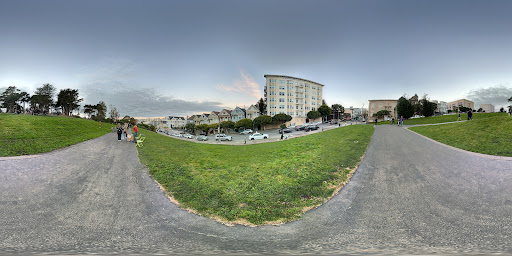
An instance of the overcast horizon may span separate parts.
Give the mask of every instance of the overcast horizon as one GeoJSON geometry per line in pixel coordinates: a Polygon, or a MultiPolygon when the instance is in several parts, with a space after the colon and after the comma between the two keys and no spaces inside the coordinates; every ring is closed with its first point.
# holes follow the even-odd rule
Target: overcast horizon
{"type": "Polygon", "coordinates": [[[509,104],[506,100],[512,96],[512,15],[512,1],[253,1],[21,1],[0,1],[0,91],[11,85],[30,93],[47,82],[59,89],[71,88],[78,89],[84,104],[95,104],[102,100],[116,107],[121,114],[140,117],[183,116],[238,106],[247,107],[264,96],[265,74],[294,76],[324,84],[324,98],[329,105],[337,103],[347,107],[367,107],[370,99],[397,99],[405,93],[408,97],[427,94],[431,100],[450,101],[465,98],[475,102],[475,108],[484,103],[495,104],[496,110],[509,104]]]}

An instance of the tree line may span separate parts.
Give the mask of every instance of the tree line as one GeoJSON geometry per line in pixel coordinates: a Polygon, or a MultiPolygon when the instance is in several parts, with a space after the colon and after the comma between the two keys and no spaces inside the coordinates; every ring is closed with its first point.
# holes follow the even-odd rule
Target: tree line
{"type": "MultiPolygon", "coordinates": [[[[47,83],[37,88],[31,96],[28,92],[22,91],[15,86],[9,86],[0,96],[0,106],[6,109],[6,113],[28,113],[36,115],[61,114],[68,116],[72,116],[74,111],[80,112],[81,103],[84,99],[79,97],[79,93],[78,89],[62,89],[57,93],[57,89],[51,84],[47,83]]],[[[119,112],[116,107],[110,106],[110,117],[107,118],[107,107],[105,102],[101,101],[96,105],[87,104],[83,106],[83,113],[87,115],[90,120],[113,122],[119,119],[119,112]]]]}

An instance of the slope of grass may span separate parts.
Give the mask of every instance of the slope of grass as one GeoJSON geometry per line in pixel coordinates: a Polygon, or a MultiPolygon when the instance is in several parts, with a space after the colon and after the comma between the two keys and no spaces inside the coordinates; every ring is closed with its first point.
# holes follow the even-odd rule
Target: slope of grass
{"type": "Polygon", "coordinates": [[[94,138],[101,136],[109,132],[112,126],[109,124],[102,124],[101,130],[96,121],[82,119],[71,117],[45,116],[19,115],[9,114],[0,114],[0,150],[0,156],[12,156],[42,153],[65,147],[94,138]]]}
{"type": "MultiPolygon", "coordinates": [[[[449,122],[453,122],[457,121],[458,117],[458,113],[453,115],[446,115],[429,117],[409,119],[410,120],[404,120],[404,125],[430,124],[442,123],[449,122]]],[[[499,116],[504,116],[508,114],[504,113],[475,113],[474,112],[473,117],[474,120],[478,119],[494,117],[499,116]]],[[[461,119],[463,120],[467,120],[467,114],[463,113],[461,113],[461,119]]],[[[387,124],[389,124],[389,121],[383,121],[378,123],[378,125],[387,124]]]]}
{"type": "Polygon", "coordinates": [[[439,125],[412,127],[410,129],[435,140],[464,150],[492,155],[503,156],[512,156],[512,117],[505,115],[500,115],[492,117],[474,120],[465,122],[439,125]]]}
{"type": "Polygon", "coordinates": [[[145,132],[146,139],[143,147],[138,149],[141,161],[147,165],[152,176],[185,208],[191,209],[200,214],[229,222],[259,224],[294,220],[299,218],[303,211],[326,201],[340,185],[348,179],[351,171],[360,161],[369,143],[374,130],[372,126],[354,125],[285,141],[241,146],[202,144],[179,140],[149,132],[145,132]]]}

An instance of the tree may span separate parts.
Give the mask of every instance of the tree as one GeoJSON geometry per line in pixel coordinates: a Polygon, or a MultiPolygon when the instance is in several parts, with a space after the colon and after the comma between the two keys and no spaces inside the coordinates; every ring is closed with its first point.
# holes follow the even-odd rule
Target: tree
{"type": "Polygon", "coordinates": [[[307,114],[308,119],[313,119],[313,120],[318,118],[322,116],[320,112],[316,111],[312,110],[314,111],[309,111],[307,114]]]}
{"type": "Polygon", "coordinates": [[[426,94],[421,101],[421,110],[420,114],[426,117],[428,117],[433,116],[437,107],[437,104],[433,102],[428,101],[426,94]]]}
{"type": "Polygon", "coordinates": [[[460,113],[461,112],[467,112],[472,111],[472,109],[467,107],[461,106],[459,108],[460,113]]]}
{"type": "Polygon", "coordinates": [[[110,106],[109,117],[115,122],[119,119],[120,115],[116,107],[113,107],[110,103],[109,108],[110,106]]]}
{"type": "Polygon", "coordinates": [[[244,119],[237,121],[235,124],[235,128],[253,128],[253,121],[250,119],[244,119]]]}
{"type": "Polygon", "coordinates": [[[62,108],[62,111],[64,115],[69,116],[72,111],[78,107],[79,107],[79,103],[84,99],[79,99],[79,94],[77,89],[62,89],[64,90],[60,90],[59,94],[57,96],[57,101],[56,106],[62,108]]]}
{"type": "Polygon", "coordinates": [[[193,133],[195,129],[195,124],[193,123],[187,123],[185,126],[185,130],[189,132],[189,133],[193,133]]]}
{"type": "Polygon", "coordinates": [[[92,114],[95,113],[95,109],[93,105],[87,104],[85,105],[84,106],[84,111],[83,109],[84,114],[87,114],[89,119],[90,119],[92,114]]]}
{"type": "Polygon", "coordinates": [[[14,86],[9,86],[0,96],[0,101],[2,101],[2,107],[7,108],[6,112],[8,113],[10,112],[14,113],[16,108],[16,106],[18,106],[17,102],[21,99],[21,94],[19,89],[18,89],[14,86]]]}
{"type": "Polygon", "coordinates": [[[339,116],[340,111],[342,114],[344,111],[344,107],[340,104],[333,104],[331,107],[333,112],[337,114],[336,117],[336,119],[340,119],[339,116]]]}
{"type": "Polygon", "coordinates": [[[260,116],[255,118],[253,122],[254,126],[255,126],[261,129],[262,126],[264,131],[265,127],[265,126],[272,123],[272,117],[271,117],[267,115],[262,115],[260,116]]]}
{"type": "Polygon", "coordinates": [[[325,116],[325,120],[327,120],[327,117],[332,113],[332,109],[326,104],[322,104],[318,109],[318,113],[319,111],[324,118],[325,116]]]}
{"type": "Polygon", "coordinates": [[[203,132],[207,132],[209,128],[209,125],[207,124],[201,124],[196,126],[195,125],[195,130],[198,130],[203,132]]]}
{"type": "Polygon", "coordinates": [[[407,119],[408,118],[412,117],[414,113],[414,110],[412,104],[403,96],[399,98],[397,105],[397,114],[398,114],[397,118],[400,118],[398,117],[402,116],[407,119]]]}
{"type": "Polygon", "coordinates": [[[97,113],[97,117],[101,118],[99,119],[104,119],[106,115],[107,107],[105,103],[106,102],[100,101],[96,106],[97,113]]]}
{"type": "Polygon", "coordinates": [[[230,128],[231,129],[234,129],[235,125],[236,124],[232,121],[224,121],[220,123],[220,127],[224,129],[225,132],[228,132],[230,128]]]}
{"type": "Polygon", "coordinates": [[[376,116],[379,118],[380,118],[386,115],[388,115],[391,113],[387,110],[381,110],[379,111],[373,115],[376,116]]]}
{"type": "Polygon", "coordinates": [[[55,94],[56,89],[53,85],[46,83],[48,84],[43,84],[43,86],[36,89],[35,93],[31,99],[31,103],[32,102],[37,105],[41,110],[45,110],[49,113],[50,112],[50,108],[54,102],[53,98],[55,94]]]}
{"type": "Polygon", "coordinates": [[[260,100],[256,103],[256,107],[259,111],[260,115],[265,115],[266,113],[266,111],[267,105],[263,99],[264,98],[260,98],[260,100]]]}
{"type": "Polygon", "coordinates": [[[25,103],[26,103],[30,102],[31,96],[26,92],[20,92],[20,99],[19,99],[23,104],[23,110],[24,114],[26,112],[25,109],[26,109],[25,107],[25,103]]]}
{"type": "Polygon", "coordinates": [[[483,112],[483,110],[484,109],[480,108],[476,111],[480,113],[481,112],[483,112]]]}
{"type": "Polygon", "coordinates": [[[501,113],[505,112],[503,107],[501,107],[500,110],[501,113]]]}
{"type": "Polygon", "coordinates": [[[281,114],[276,114],[273,118],[272,116],[273,123],[279,124],[283,124],[287,122],[292,120],[292,117],[290,115],[283,113],[279,113],[281,114]]]}

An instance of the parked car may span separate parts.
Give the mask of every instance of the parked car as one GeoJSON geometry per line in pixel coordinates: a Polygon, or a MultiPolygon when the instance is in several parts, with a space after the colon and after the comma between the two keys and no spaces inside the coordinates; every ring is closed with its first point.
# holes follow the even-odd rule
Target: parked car
{"type": "Polygon", "coordinates": [[[200,135],[195,138],[199,141],[207,141],[208,139],[208,137],[204,135],[200,135]]]}
{"type": "Polygon", "coordinates": [[[306,127],[305,130],[305,131],[318,130],[319,128],[319,126],[317,125],[310,125],[306,127]]]}
{"type": "Polygon", "coordinates": [[[268,134],[255,133],[249,136],[250,141],[251,140],[263,139],[267,139],[269,138],[268,134]]]}
{"type": "Polygon", "coordinates": [[[193,139],[194,136],[190,134],[186,134],[184,135],[183,136],[183,137],[189,139],[193,139]]]}
{"type": "Polygon", "coordinates": [[[303,125],[299,125],[295,126],[295,128],[296,131],[304,130],[305,128],[305,126],[303,125]]]}
{"type": "Polygon", "coordinates": [[[295,126],[289,126],[291,127],[284,128],[283,131],[285,133],[291,133],[293,130],[295,126]]]}
{"type": "Polygon", "coordinates": [[[229,141],[232,141],[232,137],[230,136],[225,135],[227,134],[216,134],[215,136],[215,140],[223,141],[225,140],[229,141]]]}
{"type": "Polygon", "coordinates": [[[243,135],[251,134],[254,132],[250,129],[247,129],[239,133],[243,135]]]}

